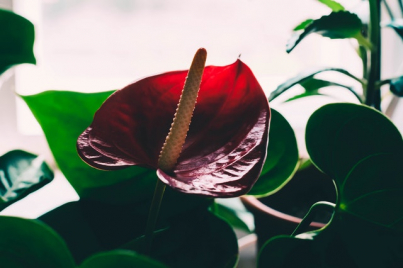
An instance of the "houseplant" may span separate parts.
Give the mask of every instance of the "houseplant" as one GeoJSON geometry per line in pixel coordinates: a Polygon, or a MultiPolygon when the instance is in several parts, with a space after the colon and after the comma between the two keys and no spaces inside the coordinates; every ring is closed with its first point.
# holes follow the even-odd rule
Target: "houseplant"
{"type": "MultiPolygon", "coordinates": [[[[37,264],[43,267],[74,267],[78,264],[82,267],[119,267],[139,265],[143,267],[165,267],[160,262],[176,267],[230,267],[236,264],[237,253],[236,240],[231,228],[228,224],[207,211],[213,199],[182,194],[167,188],[161,210],[153,243],[157,248],[152,249],[150,254],[156,261],[137,253],[142,251],[144,229],[156,177],[155,171],[143,168],[133,167],[118,171],[105,172],[94,169],[85,164],[78,156],[75,147],[77,138],[91,123],[93,114],[113,92],[86,94],[71,92],[48,91],[32,96],[23,96],[43,128],[53,153],[60,168],[80,195],[80,201],[66,204],[40,217],[41,222],[8,217],[0,217],[2,229],[2,262],[11,265],[22,261],[15,255],[23,254],[30,263],[19,263],[21,268],[37,264]]],[[[281,158],[282,147],[276,146],[282,137],[287,142],[287,135],[281,135],[269,143],[268,155],[261,176],[251,193],[262,195],[275,192],[285,184],[295,170],[298,159],[281,158]],[[284,167],[284,162],[292,163],[284,167]]],[[[380,114],[367,108],[346,105],[326,107],[317,113],[313,121],[312,129],[327,130],[319,126],[321,114],[337,114],[340,109],[348,116],[350,111],[367,115],[367,119],[377,118],[394,136],[394,145],[399,143],[399,135],[380,114]]],[[[269,262],[274,261],[270,254],[277,253],[270,245],[282,252],[278,256],[289,256],[287,249],[297,249],[290,254],[298,252],[300,244],[305,248],[316,248],[304,240],[296,240],[292,238],[289,245],[287,238],[279,238],[269,243],[260,260],[265,266],[266,260],[264,256],[269,256],[269,262]]],[[[351,225],[360,224],[360,219],[345,221],[351,225]]],[[[321,141],[326,145],[329,141],[314,137],[313,141],[321,141]]],[[[282,118],[279,113],[272,111],[272,117],[282,118]]],[[[325,169],[313,157],[313,161],[323,170],[325,169]]],[[[369,222],[366,231],[371,231],[373,227],[369,222]]],[[[396,241],[388,238],[392,247],[396,241]]],[[[316,150],[322,153],[321,146],[316,146],[316,150]]],[[[390,171],[396,163],[391,161],[390,171]]],[[[275,122],[273,119],[272,130],[276,128],[275,122]]],[[[329,243],[333,246],[333,240],[328,238],[329,243]]],[[[289,149],[295,152],[295,145],[289,149]]],[[[366,161],[364,165],[374,166],[366,161]]],[[[365,233],[357,233],[365,238],[365,233]]],[[[110,159],[99,164],[109,163],[110,159]]],[[[185,73],[179,72],[183,79],[185,73]]],[[[111,158],[110,152],[105,158],[111,158]]],[[[350,230],[341,223],[345,230],[350,230]]],[[[370,125],[367,120],[364,125],[370,125]]],[[[389,233],[381,228],[383,233],[389,233]]],[[[316,235],[321,238],[325,235],[316,235]]]]}

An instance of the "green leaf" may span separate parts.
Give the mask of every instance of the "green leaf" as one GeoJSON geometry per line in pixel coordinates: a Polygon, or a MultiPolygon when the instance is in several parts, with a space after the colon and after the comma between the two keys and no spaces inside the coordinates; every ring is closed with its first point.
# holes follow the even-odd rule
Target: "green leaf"
{"type": "Polygon", "coordinates": [[[403,152],[394,153],[378,154],[369,156],[358,163],[345,178],[345,179],[339,186],[339,208],[342,210],[374,223],[398,230],[403,232],[403,213],[400,204],[403,204],[403,164],[403,152]]]}
{"type": "Polygon", "coordinates": [[[0,25],[2,25],[0,33],[0,75],[13,65],[24,63],[30,63],[35,64],[36,60],[33,53],[33,47],[35,35],[34,32],[34,27],[32,23],[26,19],[10,11],[0,9],[0,25]]]}
{"type": "MultiPolygon", "coordinates": [[[[337,68],[317,68],[319,69],[306,70],[289,79],[277,87],[270,95],[268,98],[270,102],[279,96],[289,89],[298,84],[310,86],[309,81],[317,74],[324,72],[333,71],[341,73],[354,79],[361,83],[364,83],[360,79],[356,77],[347,71],[343,69],[337,68]]],[[[348,89],[362,102],[358,94],[352,89],[350,87],[339,85],[348,89]]],[[[317,83],[322,83],[321,81],[317,83]]],[[[328,82],[331,83],[333,82],[328,82]]]]}
{"type": "Polygon", "coordinates": [[[330,8],[331,8],[333,12],[342,11],[346,10],[345,9],[341,4],[335,1],[331,0],[317,0],[320,2],[324,4],[330,8]]]}
{"type": "Polygon", "coordinates": [[[400,77],[392,79],[391,78],[390,84],[390,88],[391,92],[397,96],[402,97],[403,97],[403,76],[400,76],[400,77]]]}
{"type": "Polygon", "coordinates": [[[36,155],[20,150],[13,150],[0,157],[0,211],[8,206],[40,188],[53,180],[54,176],[53,173],[44,161],[44,159],[36,155]]]}
{"type": "Polygon", "coordinates": [[[245,232],[250,233],[254,230],[246,222],[248,216],[253,217],[246,209],[243,205],[239,198],[233,198],[229,199],[215,199],[215,202],[211,205],[210,211],[215,215],[229,223],[233,227],[244,231],[245,232]]]}
{"type": "Polygon", "coordinates": [[[391,153],[402,149],[403,144],[402,137],[399,131],[388,118],[376,110],[363,105],[359,105],[347,103],[336,103],[324,106],[314,112],[308,121],[306,129],[306,144],[307,150],[313,162],[318,168],[341,184],[348,173],[359,161],[371,155],[382,153],[391,153]]]}
{"type": "MultiPolygon", "coordinates": [[[[197,210],[178,216],[175,220],[170,223],[170,228],[154,236],[150,258],[151,257],[171,267],[218,267],[234,267],[238,259],[238,251],[237,240],[234,231],[224,220],[220,219],[208,211],[202,210],[197,210]]],[[[135,247],[125,249],[141,251],[141,248],[135,247]]],[[[130,244],[136,246],[141,245],[141,243],[130,244]]]]}
{"type": "Polygon", "coordinates": [[[248,194],[260,197],[269,195],[274,193],[281,189],[292,177],[297,170],[299,158],[297,143],[294,131],[288,122],[280,113],[273,109],[271,109],[271,122],[269,136],[269,145],[267,151],[267,157],[260,176],[258,180],[248,194]]]}
{"type": "Polygon", "coordinates": [[[304,88],[305,92],[299,95],[297,95],[285,101],[287,102],[299,99],[304,97],[315,96],[321,96],[324,94],[322,94],[318,91],[322,88],[333,86],[344,88],[345,88],[352,92],[360,101],[361,103],[361,98],[357,95],[353,88],[337,83],[325,80],[310,78],[311,79],[307,79],[300,82],[300,85],[304,88]]]}
{"type": "Polygon", "coordinates": [[[304,29],[314,21],[313,19],[308,19],[302,22],[293,29],[293,31],[303,30],[304,29]]]}
{"type": "Polygon", "coordinates": [[[64,242],[51,228],[35,220],[31,220],[13,217],[0,216],[0,263],[1,267],[14,268],[28,268],[32,267],[51,268],[74,268],[75,266],[73,259],[64,242]]]}
{"type": "Polygon", "coordinates": [[[403,20],[401,19],[396,19],[398,20],[394,20],[387,23],[383,23],[384,28],[385,27],[389,27],[393,29],[399,36],[403,41],[403,20]]]}
{"type": "Polygon", "coordinates": [[[113,267],[126,268],[140,267],[145,268],[168,268],[164,265],[145,256],[140,255],[134,252],[125,250],[115,250],[107,252],[100,253],[93,256],[84,261],[78,268],[109,268],[113,267]]]}
{"type": "Polygon", "coordinates": [[[27,96],[21,96],[25,102],[26,102],[44,131],[47,141],[55,159],[61,171],[80,196],[84,198],[89,198],[109,202],[126,203],[139,201],[152,195],[157,177],[154,170],[138,167],[131,167],[126,169],[115,171],[102,171],[91,167],[81,160],[76,150],[76,144],[78,136],[90,125],[94,114],[103,102],[113,91],[94,93],[82,93],[67,91],[47,91],[35,95],[27,96]]]}
{"type": "Polygon", "coordinates": [[[310,24],[302,31],[297,32],[292,36],[287,44],[286,49],[288,53],[292,51],[296,45],[300,42],[307,36],[312,33],[316,33],[328,38],[335,39],[355,38],[362,45],[370,49],[372,45],[361,35],[361,30],[363,26],[361,21],[357,15],[346,11],[341,11],[337,12],[332,12],[330,15],[324,16],[314,21],[310,24]]]}

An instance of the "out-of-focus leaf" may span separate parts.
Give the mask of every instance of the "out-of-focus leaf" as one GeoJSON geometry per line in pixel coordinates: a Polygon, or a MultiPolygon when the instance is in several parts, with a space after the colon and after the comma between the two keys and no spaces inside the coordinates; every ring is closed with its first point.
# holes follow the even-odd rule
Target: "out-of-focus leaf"
{"type": "Polygon", "coordinates": [[[313,19],[308,19],[302,22],[293,29],[293,31],[303,30],[304,29],[314,21],[313,19]]]}
{"type": "Polygon", "coordinates": [[[40,188],[53,180],[54,175],[42,157],[20,150],[13,150],[0,157],[0,211],[8,206],[40,188]]]}
{"type": "Polygon", "coordinates": [[[369,49],[372,47],[369,41],[362,36],[361,31],[363,26],[361,21],[356,14],[351,13],[347,11],[340,11],[336,12],[332,12],[330,15],[324,16],[316,20],[311,23],[303,30],[296,32],[290,39],[287,44],[286,49],[288,53],[292,51],[297,44],[310,34],[315,33],[319,34],[325,37],[328,37],[332,39],[336,39],[355,38],[361,45],[366,47],[369,49]]]}
{"type": "Polygon", "coordinates": [[[385,27],[389,27],[393,29],[399,36],[403,41],[403,19],[397,19],[386,23],[381,24],[385,27]]]}
{"type": "Polygon", "coordinates": [[[390,88],[391,92],[397,96],[402,97],[403,97],[403,76],[400,76],[400,77],[392,79],[390,82],[390,88]]]}
{"type": "Polygon", "coordinates": [[[324,4],[330,8],[331,8],[333,12],[342,11],[346,9],[339,3],[333,0],[317,0],[320,2],[324,4]]]}
{"type": "MultiPolygon", "coordinates": [[[[169,228],[154,237],[150,257],[159,261],[171,267],[218,267],[234,267],[238,259],[238,249],[236,236],[229,224],[208,211],[198,210],[181,215],[171,222],[169,228]]],[[[141,252],[142,248],[138,248],[143,243],[138,243],[130,244],[129,242],[127,249],[141,252]]]]}
{"type": "Polygon", "coordinates": [[[0,266],[10,268],[28,268],[32,267],[51,268],[74,268],[75,264],[71,255],[64,242],[59,235],[46,225],[35,220],[31,220],[13,217],[0,216],[0,266]]]}
{"type": "Polygon", "coordinates": [[[300,84],[305,90],[305,92],[301,94],[288,99],[286,102],[292,101],[298,99],[305,97],[312,96],[320,96],[325,95],[323,94],[318,91],[322,88],[333,86],[344,88],[348,89],[351,92],[361,101],[361,99],[359,95],[354,91],[354,89],[348,86],[341,84],[329,81],[319,79],[311,78],[312,79],[307,79],[302,81],[300,84]]]}
{"type": "Polygon", "coordinates": [[[112,251],[100,253],[90,257],[81,264],[78,268],[113,268],[111,267],[128,268],[138,267],[145,268],[168,268],[164,265],[143,255],[140,255],[132,251],[124,250],[114,250],[112,251]]]}
{"type": "Polygon", "coordinates": [[[321,170],[337,181],[343,180],[351,169],[361,160],[371,155],[382,153],[391,153],[402,149],[403,145],[402,137],[399,131],[393,123],[381,113],[367,106],[348,103],[336,103],[324,106],[314,112],[308,121],[306,129],[306,144],[307,150],[314,164],[321,170]]]}
{"type": "Polygon", "coordinates": [[[24,63],[30,63],[35,64],[36,60],[33,53],[33,46],[35,37],[33,24],[26,19],[10,11],[6,10],[0,9],[0,23],[1,27],[0,36],[0,75],[13,65],[24,63]]]}
{"type": "MultiPolygon", "coordinates": [[[[313,79],[313,77],[317,74],[324,72],[333,71],[338,72],[345,75],[350,77],[362,83],[362,81],[347,71],[343,69],[337,68],[317,68],[319,69],[306,70],[289,79],[280,85],[272,92],[270,93],[269,98],[268,98],[270,102],[282,94],[289,89],[298,84],[310,83],[309,80],[313,79]]],[[[345,88],[350,90],[360,101],[361,103],[361,99],[359,96],[352,88],[344,86],[345,88]]]]}
{"type": "Polygon", "coordinates": [[[267,157],[260,176],[258,180],[248,194],[260,197],[266,196],[274,193],[281,189],[292,177],[296,171],[298,166],[299,158],[297,143],[294,131],[288,122],[280,113],[273,109],[271,109],[272,115],[269,136],[269,143],[267,157]]]}
{"type": "Polygon", "coordinates": [[[66,91],[47,91],[35,95],[27,96],[21,96],[28,105],[44,131],[48,144],[59,167],[67,179],[81,197],[96,199],[105,202],[125,203],[134,202],[148,197],[152,195],[157,177],[154,170],[138,167],[132,167],[127,169],[116,171],[103,171],[92,168],[82,161],[76,150],[76,146],[77,138],[81,133],[91,122],[95,112],[109,95],[113,93],[112,91],[97,93],[82,93],[66,91]]]}

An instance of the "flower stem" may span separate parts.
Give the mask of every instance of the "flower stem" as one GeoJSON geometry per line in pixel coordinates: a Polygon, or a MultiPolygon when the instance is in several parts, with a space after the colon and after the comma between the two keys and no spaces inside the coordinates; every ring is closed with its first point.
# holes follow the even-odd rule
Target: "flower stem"
{"type": "MultiPolygon", "coordinates": [[[[196,103],[197,98],[204,69],[207,53],[205,49],[201,48],[196,52],[187,76],[185,83],[171,127],[161,151],[158,161],[158,168],[165,172],[172,172],[175,166],[183,147],[196,103]]],[[[155,190],[150,209],[144,238],[144,254],[149,255],[151,251],[153,235],[157,221],[160,208],[166,186],[163,182],[158,179],[156,185],[155,190]]]]}

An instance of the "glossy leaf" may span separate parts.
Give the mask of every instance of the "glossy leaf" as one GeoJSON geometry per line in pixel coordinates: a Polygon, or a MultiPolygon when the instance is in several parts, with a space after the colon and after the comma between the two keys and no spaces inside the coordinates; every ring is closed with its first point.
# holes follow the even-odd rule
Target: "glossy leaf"
{"type": "Polygon", "coordinates": [[[158,169],[157,164],[160,152],[171,125],[187,73],[187,71],[176,71],[145,78],[116,92],[109,97],[97,112],[92,123],[80,136],[77,143],[79,153],[83,160],[94,167],[108,170],[119,169],[134,165],[148,167],[156,170],[160,180],[176,190],[192,194],[219,197],[233,197],[247,193],[259,176],[266,153],[270,113],[267,100],[263,91],[250,69],[239,60],[225,67],[207,66],[204,71],[198,98],[187,138],[177,164],[172,172],[168,174],[158,169]]]}
{"type": "Polygon", "coordinates": [[[314,112],[308,121],[306,129],[306,144],[307,150],[314,164],[322,171],[330,176],[338,182],[343,180],[351,169],[360,161],[368,156],[380,153],[385,153],[394,152],[399,150],[403,147],[402,137],[398,129],[384,115],[377,111],[366,106],[346,103],[337,103],[324,106],[314,112]]]}
{"type": "Polygon", "coordinates": [[[97,254],[84,261],[78,268],[109,268],[113,267],[126,268],[140,267],[145,268],[166,268],[168,267],[160,263],[145,256],[140,255],[134,252],[125,250],[116,250],[97,254]]]}
{"type": "Polygon", "coordinates": [[[25,102],[26,102],[44,131],[47,141],[55,159],[61,171],[80,196],[80,197],[101,200],[104,202],[125,203],[134,202],[147,198],[152,195],[157,178],[154,171],[149,169],[138,167],[134,167],[124,170],[109,172],[98,170],[90,167],[79,158],[76,149],[76,144],[77,138],[81,133],[91,122],[94,114],[97,109],[113,91],[88,94],[68,91],[47,91],[35,95],[27,96],[21,96],[25,102]]]}
{"type": "Polygon", "coordinates": [[[303,81],[299,84],[304,88],[305,92],[301,94],[300,94],[286,100],[286,102],[292,101],[298,99],[311,96],[320,96],[325,95],[323,94],[318,91],[322,88],[333,86],[349,89],[347,90],[351,91],[360,101],[361,99],[356,93],[353,88],[337,83],[325,80],[324,80],[312,78],[303,81]]]}
{"type": "Polygon", "coordinates": [[[252,190],[248,192],[248,195],[252,195],[260,197],[266,196],[274,193],[281,189],[292,177],[296,171],[298,166],[299,158],[297,143],[294,131],[288,122],[280,113],[273,109],[271,109],[272,115],[269,136],[269,143],[267,157],[260,176],[258,180],[253,187],[252,190]]]}
{"type": "Polygon", "coordinates": [[[0,9],[0,25],[2,25],[0,33],[0,75],[13,65],[24,63],[30,63],[35,64],[36,62],[33,52],[33,47],[35,35],[34,34],[34,27],[32,23],[26,19],[10,11],[6,10],[0,9]]]}
{"type": "Polygon", "coordinates": [[[339,3],[333,0],[317,0],[320,2],[324,4],[330,8],[332,9],[332,11],[336,12],[338,11],[342,11],[346,9],[339,3]]]}
{"type": "Polygon", "coordinates": [[[312,19],[308,19],[302,22],[293,29],[293,31],[303,30],[304,29],[313,22],[315,21],[312,19]]]}
{"type": "Polygon", "coordinates": [[[387,23],[383,24],[383,26],[390,27],[397,33],[402,40],[403,40],[403,20],[401,19],[396,19],[398,20],[394,20],[387,23]]]}
{"type": "MultiPolygon", "coordinates": [[[[362,83],[362,81],[347,71],[343,69],[337,68],[320,68],[316,69],[306,70],[289,79],[277,87],[269,96],[269,101],[273,100],[282,94],[289,89],[298,84],[304,85],[304,84],[309,86],[310,80],[314,79],[314,75],[324,72],[333,71],[338,72],[345,75],[350,77],[362,83]]],[[[344,86],[346,88],[350,90],[360,101],[361,103],[361,99],[357,93],[352,89],[344,86]]]]}
{"type": "Polygon", "coordinates": [[[403,76],[396,78],[391,80],[390,83],[390,88],[391,92],[397,96],[402,97],[403,97],[403,76]]]}
{"type": "Polygon", "coordinates": [[[44,224],[38,221],[19,218],[14,217],[0,216],[0,266],[10,268],[28,268],[32,267],[51,268],[57,267],[60,268],[75,268],[75,263],[63,240],[50,228],[44,224]]]}
{"type": "Polygon", "coordinates": [[[53,180],[54,175],[42,157],[20,150],[15,150],[7,153],[0,157],[0,211],[8,206],[40,188],[53,180]]]}
{"type": "Polygon", "coordinates": [[[288,53],[292,51],[298,43],[300,43],[304,38],[313,33],[316,33],[328,38],[335,39],[355,38],[362,45],[368,48],[371,48],[371,44],[362,36],[361,31],[363,26],[361,21],[356,14],[351,13],[347,11],[341,11],[337,12],[332,12],[330,15],[324,16],[314,21],[310,24],[302,31],[297,32],[292,36],[287,44],[286,50],[288,53]]]}
{"type": "MultiPolygon", "coordinates": [[[[162,232],[154,237],[153,244],[150,257],[164,263],[170,267],[215,267],[219,268],[224,267],[234,267],[238,259],[238,253],[237,240],[234,231],[225,221],[206,211],[195,211],[183,214],[170,223],[170,228],[162,232]]],[[[141,243],[128,244],[125,248],[130,250],[141,251],[141,243]]]]}

